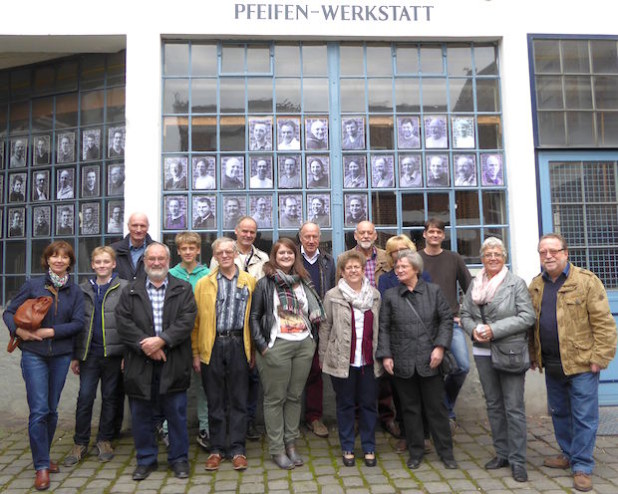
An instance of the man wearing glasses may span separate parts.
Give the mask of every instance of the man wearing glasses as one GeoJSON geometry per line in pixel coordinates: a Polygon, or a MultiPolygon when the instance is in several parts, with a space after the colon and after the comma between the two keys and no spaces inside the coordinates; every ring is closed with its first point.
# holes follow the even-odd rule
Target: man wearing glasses
{"type": "Polygon", "coordinates": [[[579,491],[592,491],[591,475],[594,467],[593,455],[599,420],[598,389],[600,370],[607,367],[615,355],[617,339],[615,322],[611,313],[605,288],[599,278],[589,271],[575,266],[568,261],[568,248],[565,240],[560,234],[550,233],[541,237],[538,248],[543,271],[533,279],[529,289],[537,317],[531,343],[531,368],[544,368],[549,408],[551,412],[555,435],[562,454],[544,459],[544,467],[566,469],[570,467],[573,474],[573,487],[579,491]]]}

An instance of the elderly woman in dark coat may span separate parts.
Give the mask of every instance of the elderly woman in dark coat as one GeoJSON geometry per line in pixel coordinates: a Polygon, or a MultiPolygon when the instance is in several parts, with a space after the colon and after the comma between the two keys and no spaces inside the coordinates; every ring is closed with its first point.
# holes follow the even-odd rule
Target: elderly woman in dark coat
{"type": "Polygon", "coordinates": [[[444,402],[444,386],[439,367],[452,339],[453,317],[448,303],[437,285],[426,282],[420,278],[423,268],[422,258],[416,252],[403,251],[399,256],[394,268],[401,285],[384,292],[380,313],[379,339],[376,357],[381,359],[386,372],[394,376],[395,385],[400,398],[409,452],[408,467],[413,470],[420,466],[424,451],[424,433],[422,411],[424,407],[436,450],[446,468],[455,469],[457,464],[454,458],[448,415],[444,402]]]}
{"type": "Polygon", "coordinates": [[[480,257],[484,266],[468,289],[461,308],[461,326],[473,339],[473,354],[485,396],[488,414],[496,456],[484,465],[486,469],[496,469],[511,466],[513,478],[520,483],[527,480],[526,463],[526,421],[524,399],[525,370],[520,373],[503,372],[492,367],[490,341],[499,346],[506,346],[505,350],[518,348],[527,353],[527,331],[536,319],[526,283],[508,270],[505,264],[507,253],[501,240],[489,236],[481,247],[480,257]]]}

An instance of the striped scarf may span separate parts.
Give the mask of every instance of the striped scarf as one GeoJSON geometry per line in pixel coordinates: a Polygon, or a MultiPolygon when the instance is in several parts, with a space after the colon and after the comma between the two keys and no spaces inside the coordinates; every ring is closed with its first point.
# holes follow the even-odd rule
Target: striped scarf
{"type": "Polygon", "coordinates": [[[272,277],[275,284],[282,310],[304,317],[298,301],[294,293],[293,287],[298,284],[302,284],[306,294],[308,303],[308,318],[311,323],[316,324],[325,320],[326,318],[323,306],[315,290],[311,284],[298,275],[289,275],[278,269],[272,277]]]}

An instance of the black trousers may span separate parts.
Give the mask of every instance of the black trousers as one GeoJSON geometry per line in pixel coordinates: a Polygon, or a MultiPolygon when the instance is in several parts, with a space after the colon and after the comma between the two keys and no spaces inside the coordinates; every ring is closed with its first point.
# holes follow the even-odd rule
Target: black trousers
{"type": "Polygon", "coordinates": [[[410,457],[416,459],[422,459],[424,451],[424,441],[423,408],[425,412],[430,432],[438,455],[443,459],[454,459],[452,440],[449,423],[448,412],[444,402],[444,384],[442,376],[421,377],[417,373],[409,378],[394,377],[394,381],[400,401],[405,427],[405,433],[410,457]]]}
{"type": "Polygon", "coordinates": [[[239,454],[245,454],[245,440],[247,424],[247,403],[249,376],[249,366],[245,354],[242,336],[216,336],[209,365],[201,363],[201,376],[208,403],[209,426],[211,445],[211,453],[219,453],[225,456],[227,452],[231,456],[239,454]],[[229,451],[226,447],[226,433],[229,425],[229,451]]]}

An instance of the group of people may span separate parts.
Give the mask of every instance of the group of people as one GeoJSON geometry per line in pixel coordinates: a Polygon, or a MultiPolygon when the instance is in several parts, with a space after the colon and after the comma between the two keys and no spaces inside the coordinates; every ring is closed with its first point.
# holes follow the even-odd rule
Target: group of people
{"type": "Polygon", "coordinates": [[[572,469],[574,488],[584,491],[592,489],[593,452],[597,428],[599,372],[615,357],[616,330],[603,285],[594,274],[569,263],[567,242],[558,234],[543,235],[538,248],[543,271],[529,286],[506,268],[507,252],[499,238],[487,237],[479,251],[483,267],[473,280],[460,254],[442,248],[446,233],[444,221],[429,218],[424,229],[425,248],[419,252],[405,234],[389,238],[384,251],[376,246],[377,233],[371,221],[360,221],[354,233],[356,246],[335,259],[320,249],[320,226],[308,221],[299,228],[298,242],[288,238],[277,239],[269,255],[255,247],[258,226],[252,217],[241,217],[235,228],[236,239],[221,237],[213,242],[210,269],[198,262],[202,237],[191,231],[176,235],[176,247],[182,262],[170,269],[171,252],[166,245],[151,240],[147,216],[135,212],[128,220],[129,235],[111,246],[98,247],[90,254],[93,277],[77,286],[69,274],[76,260],[71,245],[57,240],[42,253],[45,276],[28,280],[3,313],[10,335],[19,338],[29,409],[29,433],[38,490],[49,489],[50,475],[60,471],[49,455],[58,417],[57,407],[69,368],[80,378],[73,447],[63,464],[73,466],[88,453],[93,405],[99,380],[103,399],[95,449],[101,462],[114,458],[113,440],[120,434],[125,393],[129,398],[137,463],[132,479],[143,480],[158,468],[157,432],[166,438],[168,463],[177,478],[188,478],[187,389],[195,387],[199,424],[198,443],[209,452],[205,469],[214,472],[228,458],[235,470],[247,469],[246,440],[261,437],[255,425],[259,383],[263,390],[263,418],[272,461],[281,469],[292,469],[305,464],[297,445],[301,420],[303,391],[306,391],[305,422],[314,435],[327,438],[329,431],[322,419],[323,374],[329,375],[336,395],[336,412],[343,465],[355,466],[355,428],[359,432],[364,464],[371,468],[377,464],[375,433],[378,423],[400,439],[395,449],[408,453],[407,467],[417,469],[432,443],[446,469],[458,468],[451,439],[457,427],[454,405],[469,369],[467,337],[472,340],[472,351],[485,397],[495,453],[485,469],[510,467],[515,481],[526,482],[526,422],[524,404],[524,374],[529,367],[545,369],[549,406],[561,455],[544,460],[547,467],[572,469]],[[51,295],[54,301],[39,330],[30,331],[15,324],[15,312],[27,299],[51,295]],[[456,366],[447,373],[443,370],[447,352],[452,352],[456,366]]]}

